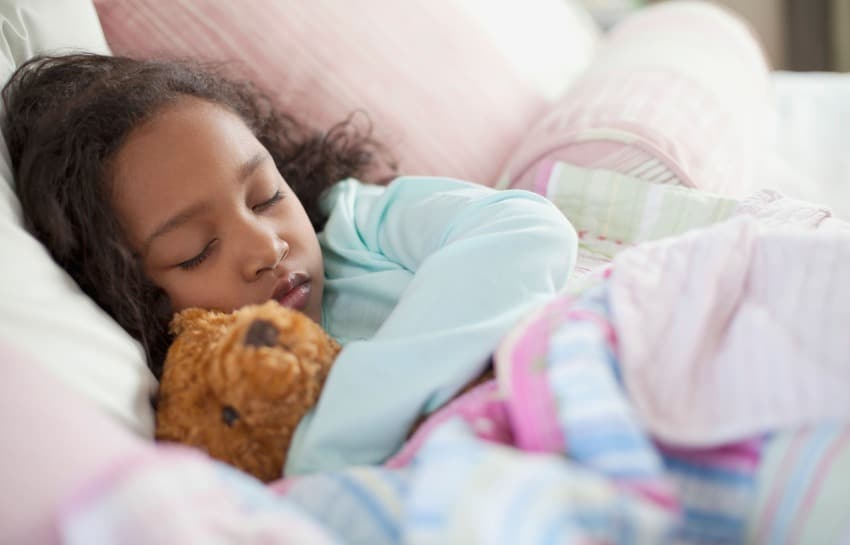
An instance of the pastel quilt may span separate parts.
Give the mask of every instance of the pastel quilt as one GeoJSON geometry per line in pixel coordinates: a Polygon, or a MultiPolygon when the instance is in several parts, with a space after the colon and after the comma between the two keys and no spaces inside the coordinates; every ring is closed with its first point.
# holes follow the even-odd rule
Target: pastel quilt
{"type": "Polygon", "coordinates": [[[433,414],[386,464],[288,479],[267,486],[196,453],[175,447],[159,449],[157,455],[112,468],[65,505],[57,528],[65,544],[110,544],[445,544],[834,544],[850,542],[850,359],[850,231],[824,209],[764,192],[740,202],[597,171],[564,169],[553,171],[547,192],[583,234],[582,252],[596,260],[569,289],[517,325],[493,355],[496,379],[477,387],[433,414]]]}
{"type": "Polygon", "coordinates": [[[850,403],[842,392],[850,391],[849,339],[839,326],[848,323],[850,240],[846,234],[761,228],[754,219],[740,218],[677,238],[628,249],[598,274],[584,294],[558,296],[515,328],[493,356],[497,379],[477,387],[434,414],[396,455],[382,465],[293,478],[266,487],[234,470],[181,450],[128,465],[68,505],[60,528],[67,543],[327,543],[352,544],[753,543],[817,543],[842,543],[849,531],[850,403]],[[711,294],[713,287],[684,281],[691,269],[674,256],[683,250],[701,271],[721,271],[724,292],[711,294]],[[741,241],[740,266],[727,267],[729,237],[741,241]],[[737,367],[741,385],[725,390],[720,379],[737,367]],[[750,297],[767,298],[763,313],[746,304],[750,297]],[[776,372],[769,372],[753,354],[769,356],[776,372]],[[761,339],[750,326],[774,324],[761,339]],[[784,252],[778,264],[770,255],[771,247],[784,252]],[[629,272],[653,264],[643,275],[629,272]],[[793,350],[778,341],[793,338],[793,350]],[[808,280],[827,284],[818,291],[808,280]],[[830,272],[812,276],[812,267],[830,272]]]}

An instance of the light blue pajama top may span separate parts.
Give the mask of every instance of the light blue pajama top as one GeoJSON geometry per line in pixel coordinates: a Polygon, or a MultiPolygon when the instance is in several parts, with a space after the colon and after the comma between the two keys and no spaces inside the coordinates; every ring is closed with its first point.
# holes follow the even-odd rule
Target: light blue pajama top
{"type": "Polygon", "coordinates": [[[544,197],[527,191],[494,189],[453,179],[429,177],[400,177],[388,186],[365,185],[351,179],[338,183],[322,200],[329,219],[319,238],[325,262],[323,327],[344,346],[330,373],[317,406],[302,419],[292,440],[284,473],[294,475],[383,462],[400,447],[416,417],[439,408],[485,368],[489,358],[505,333],[527,312],[562,289],[575,262],[578,241],[574,229],[559,210],[544,197]]]}

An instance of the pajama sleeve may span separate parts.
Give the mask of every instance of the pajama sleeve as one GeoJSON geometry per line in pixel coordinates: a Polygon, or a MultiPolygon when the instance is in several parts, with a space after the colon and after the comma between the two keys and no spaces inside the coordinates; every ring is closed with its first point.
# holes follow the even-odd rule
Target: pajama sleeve
{"type": "Polygon", "coordinates": [[[382,189],[349,181],[336,188],[330,218],[322,239],[326,252],[326,276],[343,283],[346,291],[364,294],[359,303],[341,307],[349,320],[370,320],[383,299],[391,302],[391,310],[370,339],[348,341],[336,362],[317,406],[301,420],[289,452],[286,474],[299,474],[383,461],[398,449],[416,418],[441,406],[483,370],[500,339],[524,314],[562,289],[576,258],[577,237],[570,223],[550,201],[534,193],[516,190],[500,191],[474,184],[443,178],[405,177],[382,189]]]}

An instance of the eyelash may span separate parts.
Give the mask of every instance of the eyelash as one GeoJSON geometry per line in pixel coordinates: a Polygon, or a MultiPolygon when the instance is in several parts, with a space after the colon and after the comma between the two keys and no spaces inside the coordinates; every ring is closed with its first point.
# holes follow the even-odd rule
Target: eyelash
{"type": "MultiPolygon", "coordinates": [[[[190,270],[198,266],[206,260],[212,252],[212,249],[215,239],[205,246],[205,247],[199,254],[192,258],[178,264],[179,267],[184,270],[190,270]]],[[[277,190],[271,198],[253,207],[253,212],[262,212],[281,201],[284,197],[281,191],[277,190]]]]}
{"type": "Polygon", "coordinates": [[[213,240],[205,246],[205,248],[199,254],[192,258],[178,264],[179,267],[184,270],[190,270],[200,265],[203,261],[207,259],[211,253],[213,244],[216,240],[213,240]]]}
{"type": "Polygon", "coordinates": [[[253,211],[258,212],[264,211],[282,200],[284,197],[281,191],[277,190],[271,198],[264,202],[257,205],[253,207],[253,211]]]}

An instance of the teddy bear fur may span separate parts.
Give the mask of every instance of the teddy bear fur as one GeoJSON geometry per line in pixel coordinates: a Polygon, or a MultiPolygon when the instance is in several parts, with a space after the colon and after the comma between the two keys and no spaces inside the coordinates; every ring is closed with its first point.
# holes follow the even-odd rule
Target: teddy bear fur
{"type": "Polygon", "coordinates": [[[266,482],[280,478],[291,438],[299,421],[317,402],[324,382],[340,347],[321,327],[304,314],[270,301],[260,305],[250,305],[229,313],[190,308],[177,314],[170,325],[174,338],[167,355],[157,397],[156,422],[156,438],[201,448],[214,458],[230,464],[266,482]]]}

